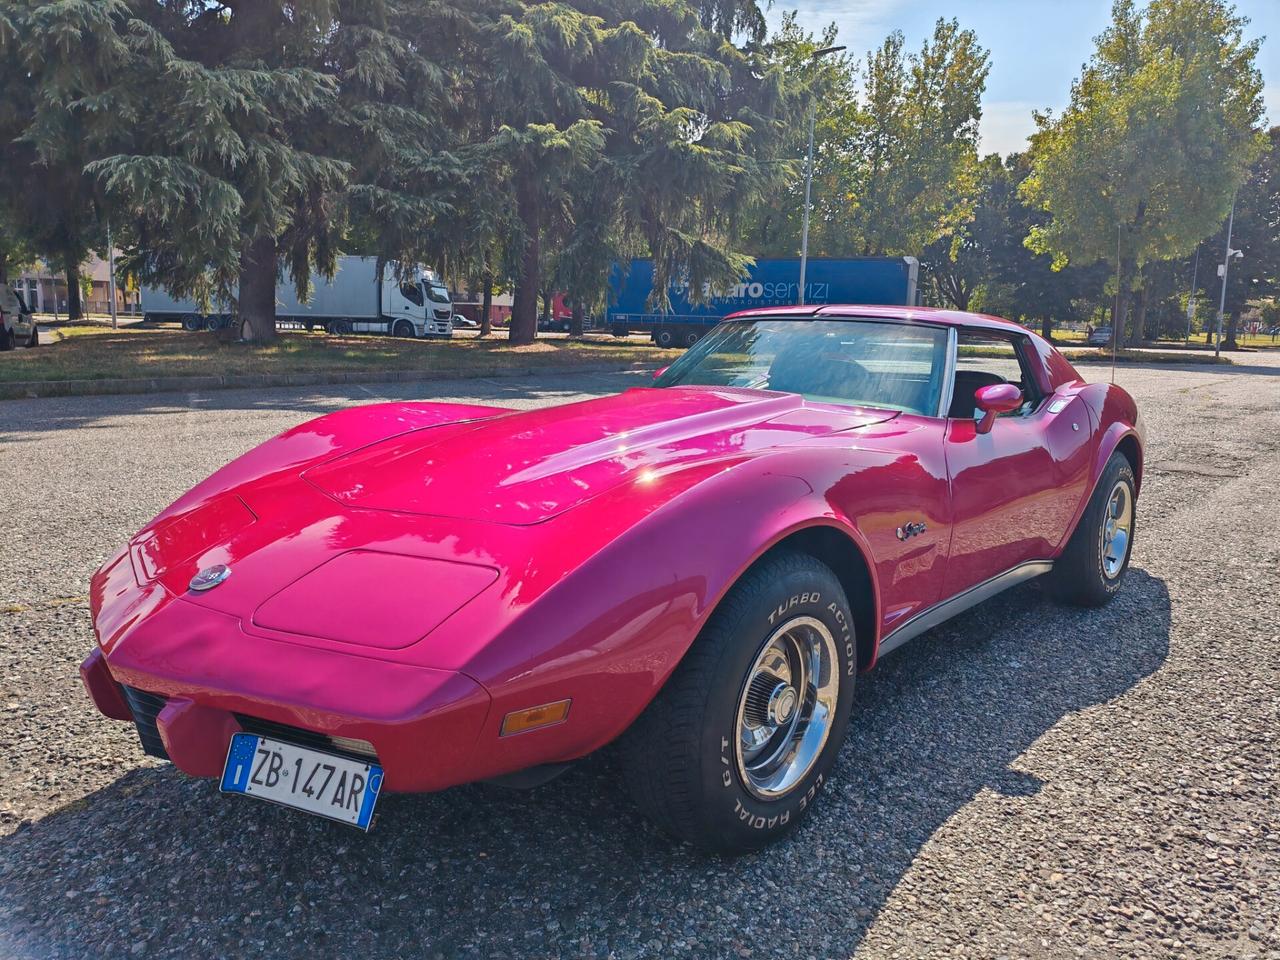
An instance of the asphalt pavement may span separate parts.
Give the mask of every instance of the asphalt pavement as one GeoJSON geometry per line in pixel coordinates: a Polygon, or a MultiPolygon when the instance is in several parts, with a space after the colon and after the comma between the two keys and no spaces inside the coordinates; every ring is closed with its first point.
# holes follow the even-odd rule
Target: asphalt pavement
{"type": "Polygon", "coordinates": [[[402,398],[440,398],[532,407],[611,392],[644,377],[620,374],[496,380],[0,402],[0,763],[0,957],[933,957],[1280,957],[1280,603],[1280,509],[1280,358],[1257,354],[1229,367],[1120,368],[1116,378],[1136,395],[1150,432],[1133,567],[1123,595],[1098,612],[1056,607],[1034,583],[1001,596],[912,642],[859,681],[850,736],[816,814],[789,841],[746,859],[708,859],[659,835],[633,810],[607,751],[532,793],[476,785],[429,796],[384,796],[370,835],[236,796],[142,756],[132,728],[97,716],[81,690],[76,666],[92,645],[85,588],[93,568],[161,507],[220,464],[292,424],[346,405],[402,398]]]}

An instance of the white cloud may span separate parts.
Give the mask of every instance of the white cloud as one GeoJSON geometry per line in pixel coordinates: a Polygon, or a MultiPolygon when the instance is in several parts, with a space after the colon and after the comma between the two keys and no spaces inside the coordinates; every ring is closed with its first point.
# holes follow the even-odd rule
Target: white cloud
{"type": "Polygon", "coordinates": [[[862,50],[878,44],[893,27],[892,20],[895,13],[910,5],[904,0],[820,0],[802,5],[788,2],[776,3],[768,12],[767,16],[773,24],[779,22],[784,11],[797,10],[799,23],[807,29],[819,34],[829,23],[836,22],[839,31],[837,41],[850,45],[853,51],[861,54],[862,50]]]}
{"type": "Polygon", "coordinates": [[[997,101],[983,103],[983,113],[980,125],[980,153],[985,154],[995,152],[1004,155],[1027,150],[1026,138],[1036,130],[1032,112],[1041,106],[1028,101],[997,101]]]}

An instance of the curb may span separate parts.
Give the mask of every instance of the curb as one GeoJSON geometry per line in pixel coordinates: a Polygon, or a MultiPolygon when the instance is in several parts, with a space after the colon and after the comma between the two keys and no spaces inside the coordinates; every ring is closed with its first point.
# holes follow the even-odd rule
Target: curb
{"type": "Polygon", "coordinates": [[[483,370],[438,374],[421,370],[333,372],[170,377],[122,379],[42,381],[18,381],[0,384],[0,400],[27,399],[80,396],[137,394],[318,385],[423,382],[544,375],[641,371],[657,369],[657,364],[635,362],[558,367],[530,366],[516,369],[508,368],[499,371],[483,370]]]}
{"type": "MultiPolygon", "coordinates": [[[[1235,365],[1231,358],[1223,356],[1215,359],[1211,353],[1208,357],[1152,354],[1154,355],[1138,357],[1118,355],[1114,361],[1117,365],[1140,366],[1178,365],[1185,366],[1193,365],[1224,366],[1235,365]]],[[[1113,362],[1110,355],[1096,357],[1092,356],[1074,356],[1064,353],[1067,360],[1073,364],[1109,364],[1113,362]]]]}

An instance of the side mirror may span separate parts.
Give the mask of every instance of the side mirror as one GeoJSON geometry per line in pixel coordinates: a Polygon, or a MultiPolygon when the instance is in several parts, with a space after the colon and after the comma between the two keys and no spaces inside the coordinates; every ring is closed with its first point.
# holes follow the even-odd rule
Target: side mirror
{"type": "Polygon", "coordinates": [[[983,416],[976,425],[976,432],[981,435],[990,432],[997,416],[1017,409],[1023,402],[1022,392],[1015,384],[1001,383],[978,388],[975,392],[975,400],[977,409],[983,412],[983,416]]]}
{"type": "Polygon", "coordinates": [[[659,368],[653,372],[653,378],[655,381],[661,377],[669,368],[669,365],[659,368]]]}

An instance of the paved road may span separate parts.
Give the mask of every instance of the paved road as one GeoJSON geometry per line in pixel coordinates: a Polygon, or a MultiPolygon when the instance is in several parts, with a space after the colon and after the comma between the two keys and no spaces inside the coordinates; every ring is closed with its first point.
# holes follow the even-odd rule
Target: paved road
{"type": "Polygon", "coordinates": [[[91,642],[84,587],[95,564],[166,502],[217,465],[285,427],[344,404],[407,395],[542,405],[613,390],[636,379],[620,375],[557,378],[533,387],[514,381],[0,402],[0,488],[8,499],[0,551],[0,758],[0,956],[598,957],[1280,956],[1280,821],[1276,738],[1280,723],[1280,514],[1273,499],[1280,470],[1280,363],[1264,358],[1237,368],[1120,369],[1119,379],[1138,396],[1151,433],[1133,573],[1123,596],[1102,612],[1054,607],[1033,584],[1000,597],[917,640],[860,682],[850,740],[816,816],[789,842],[740,861],[708,860],[664,840],[634,814],[606,753],[531,794],[473,786],[430,797],[384,797],[379,828],[369,835],[235,797],[142,757],[130,728],[96,717],[80,691],[75,668],[91,642]]]}

